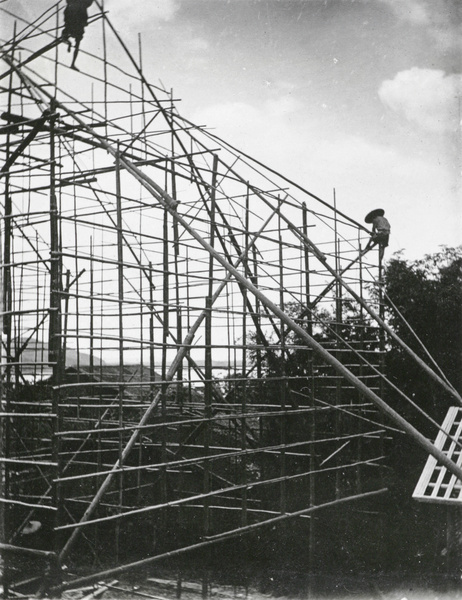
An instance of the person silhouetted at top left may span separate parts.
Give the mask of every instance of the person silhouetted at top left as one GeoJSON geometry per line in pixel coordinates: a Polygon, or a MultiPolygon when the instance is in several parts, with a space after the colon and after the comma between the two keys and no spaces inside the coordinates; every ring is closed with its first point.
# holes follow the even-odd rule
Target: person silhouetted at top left
{"type": "Polygon", "coordinates": [[[74,38],[75,42],[74,56],[71,64],[71,68],[77,70],[75,64],[79,49],[80,43],[83,37],[85,28],[88,22],[88,17],[87,10],[94,0],[67,0],[67,5],[64,11],[64,28],[62,36],[68,43],[68,50],[72,49],[68,38],[74,38]]]}
{"type": "Polygon", "coordinates": [[[365,222],[372,225],[372,235],[364,251],[365,252],[378,244],[379,246],[379,260],[382,261],[386,247],[388,246],[391,227],[389,222],[384,216],[385,211],[382,209],[376,209],[368,213],[365,218],[365,222]]]}

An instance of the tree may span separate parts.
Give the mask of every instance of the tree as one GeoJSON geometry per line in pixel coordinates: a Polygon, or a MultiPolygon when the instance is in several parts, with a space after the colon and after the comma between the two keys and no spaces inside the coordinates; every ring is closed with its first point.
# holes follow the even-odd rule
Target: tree
{"type": "MultiPolygon", "coordinates": [[[[389,261],[382,280],[376,287],[376,300],[383,295],[387,321],[401,339],[427,362],[432,363],[420,344],[420,340],[451,383],[460,391],[462,386],[462,248],[447,248],[411,262],[398,253],[389,261]]],[[[390,494],[374,507],[382,514],[384,526],[379,561],[384,568],[410,570],[427,569],[436,570],[447,568],[446,511],[432,505],[418,503],[412,499],[412,493],[426,459],[426,453],[409,437],[398,433],[386,449],[388,467],[387,478],[390,494]]],[[[335,403],[336,386],[332,384],[333,371],[292,332],[286,332],[284,356],[269,348],[249,352],[249,363],[254,364],[259,359],[263,379],[261,385],[266,401],[277,403],[280,399],[284,376],[288,378],[294,399],[306,397],[311,386],[315,386],[315,398],[322,401],[321,406],[335,403]]],[[[370,358],[381,346],[381,333],[376,324],[353,304],[344,302],[341,323],[337,322],[334,309],[318,312],[312,326],[313,337],[328,350],[337,355],[356,375],[368,373],[344,342],[361,351],[368,351],[370,358]]],[[[385,374],[394,384],[440,424],[452,400],[392,338],[385,345],[385,374]]],[[[434,438],[436,429],[398,393],[387,387],[383,398],[391,404],[418,429],[434,438]]],[[[336,411],[317,414],[316,431],[325,433],[343,425],[348,432],[351,424],[336,422],[336,411]]],[[[364,521],[354,536],[367,549],[373,548],[378,534],[371,524],[367,528],[364,521]]],[[[311,324],[307,315],[300,316],[300,307],[294,304],[285,308],[300,325],[308,330],[311,324]]],[[[287,429],[292,439],[305,435],[309,424],[300,418],[287,429]]],[[[341,390],[341,400],[354,402],[358,392],[347,388],[341,390]]],[[[276,421],[267,431],[268,439],[279,439],[276,421]]],[[[328,554],[335,550],[336,544],[323,539],[328,554]]],[[[328,495],[333,490],[323,481],[323,491],[328,495]]],[[[369,564],[365,558],[369,568],[375,556],[372,552],[369,564]]],[[[366,479],[362,484],[366,486],[372,482],[366,479]]],[[[338,529],[338,521],[330,514],[338,529]]],[[[340,511],[335,517],[341,521],[340,511]]],[[[254,336],[254,344],[260,341],[254,336]]]]}
{"type": "MultiPolygon", "coordinates": [[[[462,387],[462,246],[455,248],[444,247],[437,253],[425,255],[421,260],[405,260],[399,252],[387,264],[382,285],[384,301],[388,310],[387,320],[398,336],[430,365],[430,360],[417,340],[417,336],[454,387],[460,392],[462,387]]],[[[387,537],[390,549],[390,565],[397,559],[403,569],[427,568],[434,571],[450,569],[454,556],[460,553],[460,546],[449,550],[446,519],[455,518],[450,509],[412,500],[412,494],[426,459],[426,454],[407,436],[397,435],[394,440],[389,460],[393,475],[392,498],[388,508],[387,537]],[[396,548],[402,549],[398,555],[396,548]]],[[[441,424],[448,408],[455,401],[437,385],[396,342],[391,340],[386,357],[386,372],[389,379],[437,422],[441,424]]],[[[434,439],[436,435],[435,428],[415,410],[407,410],[401,397],[387,398],[405,416],[409,417],[417,428],[434,439]]]]}
{"type": "MultiPolygon", "coordinates": [[[[458,391],[462,391],[462,246],[455,248],[444,247],[438,253],[425,255],[423,259],[412,261],[404,260],[400,252],[394,256],[387,265],[383,281],[384,299],[389,311],[389,323],[402,340],[431,365],[417,338],[421,341],[451,383],[458,391]]],[[[440,387],[433,385],[428,377],[424,375],[421,369],[398,344],[392,342],[387,357],[387,373],[390,379],[403,391],[418,402],[420,406],[438,420],[445,414],[448,404],[440,387]]]]}

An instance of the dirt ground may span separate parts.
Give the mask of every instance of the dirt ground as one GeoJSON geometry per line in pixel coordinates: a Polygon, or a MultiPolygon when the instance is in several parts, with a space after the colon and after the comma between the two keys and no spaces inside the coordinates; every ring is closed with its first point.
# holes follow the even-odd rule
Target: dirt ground
{"type": "Polygon", "coordinates": [[[370,578],[366,577],[350,578],[339,581],[332,581],[326,576],[310,585],[306,580],[297,590],[289,583],[286,590],[280,589],[285,587],[283,578],[277,583],[270,580],[255,586],[226,585],[210,583],[206,584],[202,581],[182,581],[180,590],[177,581],[152,576],[143,578],[139,583],[126,579],[107,581],[79,590],[66,591],[62,598],[66,600],[90,600],[94,598],[105,600],[138,600],[142,598],[156,600],[201,600],[206,597],[212,600],[368,600],[462,600],[462,581],[441,579],[432,581],[417,580],[399,583],[388,577],[370,578]]]}

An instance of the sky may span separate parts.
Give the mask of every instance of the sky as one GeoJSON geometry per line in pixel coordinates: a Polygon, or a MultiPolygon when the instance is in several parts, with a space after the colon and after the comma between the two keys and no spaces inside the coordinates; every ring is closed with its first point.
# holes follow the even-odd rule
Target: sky
{"type": "MultiPolygon", "coordinates": [[[[458,0],[148,0],[104,0],[111,21],[133,53],[138,54],[138,33],[142,37],[143,71],[149,81],[173,90],[179,112],[198,125],[206,125],[217,135],[330,202],[335,191],[338,208],[360,222],[372,208],[383,207],[392,227],[388,257],[403,248],[405,258],[414,259],[438,250],[441,245],[455,246],[462,243],[461,171],[462,161],[461,110],[462,70],[462,3],[458,0]]],[[[55,2],[46,0],[4,0],[0,6],[32,19],[55,2]]],[[[81,48],[93,52],[102,51],[101,27],[88,26],[81,48]]],[[[111,61],[116,61],[120,49],[113,47],[111,61]]],[[[2,38],[11,37],[2,29],[2,38]]],[[[98,12],[94,4],[89,14],[98,12]]]]}

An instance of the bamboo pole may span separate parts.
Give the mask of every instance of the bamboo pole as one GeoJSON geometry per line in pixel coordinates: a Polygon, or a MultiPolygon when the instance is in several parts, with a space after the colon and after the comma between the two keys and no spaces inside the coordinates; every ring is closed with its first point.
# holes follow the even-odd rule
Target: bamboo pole
{"type": "MultiPolygon", "coordinates": [[[[123,433],[122,429],[124,424],[124,387],[123,383],[125,378],[124,367],[124,317],[123,313],[124,307],[124,282],[123,263],[124,265],[122,226],[123,226],[122,215],[121,186],[120,161],[120,147],[118,143],[116,158],[116,192],[117,214],[117,248],[118,266],[117,270],[118,290],[118,323],[119,345],[118,349],[119,363],[118,367],[119,373],[118,406],[118,421],[119,425],[118,440],[118,460],[121,461],[123,449],[123,433]]],[[[123,503],[124,487],[124,475],[122,471],[118,478],[118,490],[119,506],[118,511],[121,512],[123,503]]],[[[120,529],[119,525],[116,525],[115,534],[115,553],[116,563],[119,559],[120,529]]]]}
{"type": "MultiPolygon", "coordinates": [[[[431,443],[418,431],[355,376],[303,329],[249,281],[243,277],[239,271],[231,265],[204,240],[189,223],[179,215],[176,209],[176,205],[164,190],[148,177],[124,159],[122,165],[137,179],[170,211],[188,233],[193,237],[230,273],[268,308],[272,313],[280,318],[283,322],[287,326],[303,339],[312,349],[322,357],[324,361],[331,365],[365,396],[369,398],[381,410],[407,433],[422,447],[441,462],[453,474],[462,480],[462,470],[431,443]]],[[[107,143],[108,152],[114,153],[113,148],[107,143]]],[[[367,310],[372,310],[367,306],[367,310]]]]}
{"type": "MultiPolygon", "coordinates": [[[[280,444],[281,448],[279,462],[280,475],[282,479],[279,491],[279,502],[281,515],[287,512],[287,493],[285,477],[287,470],[287,464],[285,450],[285,446],[287,443],[287,420],[284,415],[280,421],[280,444]]],[[[281,411],[286,411],[286,398],[287,390],[286,367],[286,344],[282,319],[279,326],[282,333],[280,341],[280,361],[281,365],[280,370],[281,380],[279,384],[280,396],[280,405],[281,411]]],[[[279,215],[278,222],[278,229],[279,283],[279,305],[284,312],[285,299],[284,294],[284,259],[281,226],[281,219],[279,215]]]]}
{"type": "MultiPolygon", "coordinates": [[[[247,456],[243,454],[239,473],[241,480],[245,485],[242,492],[241,503],[241,516],[240,520],[241,526],[245,527],[248,523],[248,489],[247,485],[248,479],[248,472],[247,474],[248,463],[247,456]]],[[[247,426],[247,418],[244,416],[247,412],[247,393],[248,389],[246,377],[243,377],[242,384],[240,413],[241,419],[240,445],[244,453],[247,449],[247,438],[246,434],[247,426]]],[[[248,260],[250,248],[249,246],[250,238],[249,234],[250,226],[249,220],[250,214],[250,196],[248,186],[247,189],[245,211],[244,251],[246,256],[246,270],[250,273],[252,272],[248,264],[248,260]]],[[[248,306],[247,301],[247,291],[244,287],[243,292],[243,307],[242,330],[242,339],[246,343],[248,333],[247,330],[248,306]]],[[[241,368],[243,375],[247,370],[247,352],[244,344],[242,349],[241,362],[241,368]]],[[[258,321],[254,316],[253,321],[258,324],[258,321]]],[[[248,547],[246,544],[245,550],[247,553],[248,547]]]]}
{"type": "Polygon", "coordinates": [[[312,514],[321,509],[326,509],[352,502],[364,499],[368,499],[387,492],[388,488],[383,488],[378,490],[336,500],[320,505],[292,513],[287,513],[255,524],[249,525],[245,528],[241,528],[216,536],[210,537],[206,540],[190,546],[171,551],[101,572],[73,580],[51,590],[51,593],[55,592],[59,592],[77,587],[134,569],[152,564],[158,561],[163,560],[206,547],[225,540],[237,537],[263,527],[272,526],[289,519],[312,514]]]}
{"type": "MultiPolygon", "coordinates": [[[[380,407],[384,412],[404,429],[421,445],[435,456],[436,449],[425,438],[389,407],[377,396],[340,364],[301,328],[289,318],[250,282],[243,277],[236,269],[215,252],[214,257],[219,262],[243,285],[260,300],[263,305],[277,316],[289,327],[302,337],[313,350],[319,354],[362,393],[368,397],[380,407]]],[[[169,210],[183,227],[210,253],[214,251],[200,235],[177,213],[175,204],[164,191],[132,165],[125,158],[122,165],[130,172],[169,210]]],[[[436,453],[436,457],[445,464],[445,460],[452,473],[456,467],[455,474],[460,477],[461,471],[441,453],[436,453]]],[[[113,153],[112,147],[106,144],[107,150],[113,153]]],[[[89,127],[89,132],[96,135],[89,127]]],[[[82,122],[83,127],[88,127],[82,122]]],[[[74,118],[79,118],[74,114],[74,118]]]]}
{"type": "MultiPolygon", "coordinates": [[[[11,266],[5,267],[11,263],[11,236],[12,205],[10,193],[10,176],[7,170],[4,187],[4,202],[3,225],[0,229],[0,235],[2,243],[0,247],[1,261],[1,275],[0,280],[2,297],[1,302],[2,314],[0,318],[2,327],[0,331],[2,335],[6,337],[5,349],[6,353],[6,367],[5,372],[2,371],[0,379],[0,398],[3,409],[9,412],[11,407],[11,366],[8,364],[11,360],[11,266]],[[1,232],[4,227],[4,235],[1,237],[1,232]]],[[[1,456],[9,457],[11,440],[10,441],[11,425],[8,419],[0,423],[0,448],[1,456]]],[[[7,463],[0,463],[0,491],[3,498],[8,499],[10,495],[10,471],[7,463]]],[[[0,541],[9,540],[12,528],[8,514],[3,503],[0,506],[0,541]]],[[[9,595],[10,575],[10,566],[8,556],[2,554],[3,564],[3,585],[5,597],[9,595]]],[[[12,102],[13,72],[11,72],[9,78],[8,105],[8,111],[11,111],[12,102]]],[[[6,160],[10,160],[11,150],[11,135],[8,131],[6,138],[6,160]]],[[[16,21],[14,26],[13,43],[16,39],[16,21]]],[[[14,60],[14,44],[11,53],[11,60],[14,60]]],[[[0,357],[2,352],[0,348],[0,357]]]]}
{"type": "MultiPolygon", "coordinates": [[[[210,452],[211,438],[212,433],[211,426],[213,393],[212,386],[212,317],[213,285],[214,265],[213,256],[209,254],[208,275],[208,287],[206,300],[205,337],[205,375],[204,408],[205,423],[203,452],[205,457],[203,473],[203,488],[204,494],[209,494],[211,483],[210,464],[207,458],[210,452]]],[[[215,233],[216,197],[215,192],[217,180],[217,168],[218,160],[215,154],[213,161],[212,187],[211,194],[210,219],[210,231],[209,236],[211,248],[215,246],[215,233]]],[[[207,496],[204,502],[203,509],[203,535],[208,537],[210,530],[210,524],[209,501],[207,496]]]]}
{"type": "MultiPolygon", "coordinates": [[[[120,164],[139,181],[173,216],[192,237],[200,244],[239,282],[251,292],[271,312],[282,320],[286,326],[290,328],[305,341],[307,345],[323,358],[327,363],[331,365],[364,395],[370,399],[381,410],[407,433],[422,447],[440,461],[452,473],[462,479],[462,470],[449,459],[401,416],[388,405],[345,367],[302,328],[297,324],[248,280],[242,276],[240,272],[211,247],[202,237],[177,211],[177,204],[162,188],[123,157],[120,164]]],[[[115,149],[104,140],[75,113],[63,105],[59,105],[67,112],[89,132],[98,139],[101,143],[111,154],[115,155],[115,149]]],[[[69,550],[69,544],[74,542],[72,536],[61,553],[65,555],[69,550]]],[[[95,497],[96,505],[104,493],[99,492],[95,497]]],[[[307,239],[315,254],[320,254],[315,246],[307,239]]],[[[146,415],[146,420],[151,411],[147,410],[146,415]]],[[[279,207],[274,210],[280,213],[279,207]]],[[[321,257],[322,261],[327,265],[326,261],[321,257]]],[[[125,448],[131,450],[131,445],[125,448]]],[[[282,218],[287,221],[281,213],[282,218]]],[[[369,313],[371,308],[367,307],[369,313]]],[[[294,226],[290,223],[290,228],[294,226]]]]}
{"type": "MultiPolygon", "coordinates": [[[[310,382],[310,404],[313,410],[309,423],[309,432],[310,440],[315,444],[316,438],[316,421],[315,398],[315,383],[313,357],[313,352],[308,350],[308,365],[307,369],[310,382]]],[[[308,586],[308,597],[312,598],[312,588],[311,575],[314,569],[314,563],[316,548],[316,536],[315,519],[311,519],[309,528],[308,549],[308,571],[310,576],[308,586]]],[[[305,302],[308,307],[311,302],[310,275],[310,263],[309,248],[303,243],[303,250],[305,281],[304,280],[305,292],[305,302]]],[[[309,506],[314,507],[316,503],[316,490],[317,484],[316,477],[312,476],[309,480],[309,506]]],[[[302,214],[303,232],[306,237],[308,231],[308,211],[305,203],[302,204],[302,214]]],[[[310,452],[309,463],[309,467],[310,471],[314,472],[316,459],[314,452],[310,452]]],[[[313,325],[312,316],[308,315],[309,319],[307,327],[308,334],[312,335],[313,325]]]]}
{"type": "MultiPolygon", "coordinates": [[[[122,514],[114,514],[89,520],[72,523],[60,526],[57,530],[60,531],[72,530],[81,532],[86,527],[94,525],[98,523],[106,523],[123,519],[128,517],[179,506],[195,501],[202,501],[214,497],[223,497],[235,492],[241,492],[245,488],[246,484],[238,483],[240,484],[234,484],[204,493],[195,494],[182,498],[134,509],[127,510],[122,514]]],[[[253,488],[276,485],[286,482],[300,480],[321,473],[335,473],[340,470],[354,469],[359,465],[377,466],[378,462],[384,460],[385,456],[380,456],[375,458],[363,460],[358,462],[346,463],[329,467],[319,468],[312,473],[311,471],[275,477],[268,479],[256,481],[252,483],[253,488]]]]}
{"type": "MultiPolygon", "coordinates": [[[[62,381],[64,369],[62,347],[61,302],[62,282],[61,233],[59,219],[59,210],[55,187],[56,171],[55,133],[56,109],[55,101],[51,98],[49,123],[50,131],[50,305],[49,328],[49,359],[54,363],[52,378],[54,386],[52,392],[52,412],[58,417],[52,420],[54,434],[60,430],[62,418],[59,408],[60,396],[59,385],[62,381]]],[[[64,507],[62,492],[62,487],[58,480],[62,472],[62,468],[60,455],[61,441],[57,436],[53,435],[52,440],[52,461],[55,465],[55,480],[52,485],[53,504],[57,508],[54,519],[55,529],[62,522],[64,507]]],[[[56,556],[61,545],[60,534],[55,532],[53,536],[53,546],[56,556]]],[[[52,574],[53,580],[52,584],[60,580],[60,574],[57,565],[52,574]]]]}
{"type": "MultiPolygon", "coordinates": [[[[334,351],[334,356],[342,363],[342,357],[338,350],[339,342],[341,338],[341,327],[343,320],[343,304],[342,293],[343,289],[340,280],[340,276],[334,280],[336,284],[335,297],[335,317],[334,330],[337,335],[336,349],[334,351]]],[[[334,222],[334,261],[336,274],[341,274],[340,241],[338,231],[338,220],[336,191],[334,187],[333,192],[334,222]]],[[[335,406],[342,404],[342,379],[336,379],[335,384],[335,406]]],[[[342,497],[342,474],[337,470],[335,480],[335,493],[337,498],[342,497]]],[[[343,423],[343,414],[336,410],[334,418],[334,426],[336,435],[341,431],[343,423]]]]}
{"type": "MultiPolygon", "coordinates": [[[[249,456],[260,454],[278,454],[282,448],[281,444],[261,448],[240,450],[229,450],[215,454],[209,454],[209,461],[233,458],[239,458],[245,455],[249,456]]],[[[367,437],[371,438],[379,435],[383,432],[383,428],[372,430],[357,434],[350,434],[333,438],[321,438],[313,441],[307,440],[300,442],[285,443],[285,449],[298,448],[304,446],[328,443],[335,441],[352,440],[359,437],[367,437]]],[[[108,471],[63,477],[60,482],[80,481],[98,476],[98,477],[114,473],[114,469],[108,471]]],[[[178,460],[170,460],[168,464],[170,468],[188,466],[200,464],[203,460],[202,456],[198,457],[178,460]]],[[[163,462],[140,466],[125,466],[123,470],[127,473],[136,471],[140,469],[153,470],[161,470],[163,462]]],[[[315,453],[310,451],[310,455],[315,453]]],[[[371,423],[373,426],[378,424],[371,423]]],[[[312,472],[316,472],[315,468],[312,472]]]]}
{"type": "MultiPolygon", "coordinates": [[[[343,286],[348,292],[370,315],[417,363],[428,375],[438,383],[462,406],[462,397],[427,365],[388,325],[345,281],[345,280],[336,273],[335,269],[329,265],[324,255],[310,239],[300,231],[298,227],[280,211],[279,207],[275,208],[259,190],[254,189],[253,192],[266,204],[278,212],[289,228],[296,236],[300,238],[310,247],[317,258],[336,280],[337,278],[343,286]]],[[[230,172],[243,182],[242,178],[234,169],[230,168],[230,172]]]]}
{"type": "Polygon", "coordinates": [[[0,550],[15,554],[22,554],[26,556],[52,558],[56,558],[56,554],[54,552],[50,551],[39,550],[17,546],[9,544],[4,543],[0,543],[0,550]]]}

